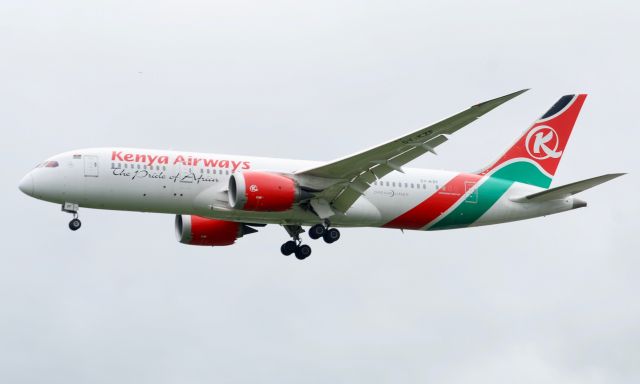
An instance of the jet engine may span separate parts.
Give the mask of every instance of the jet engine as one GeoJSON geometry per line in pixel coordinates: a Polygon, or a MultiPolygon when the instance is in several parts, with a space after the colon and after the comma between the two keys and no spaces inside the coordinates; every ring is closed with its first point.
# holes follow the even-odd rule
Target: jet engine
{"type": "Polygon", "coordinates": [[[257,230],[245,224],[235,222],[205,218],[193,215],[176,215],[175,224],[177,238],[180,243],[192,245],[209,246],[224,246],[234,244],[237,239],[247,234],[257,232],[257,230]]]}
{"type": "Polygon", "coordinates": [[[278,174],[266,172],[253,171],[249,171],[231,175],[228,189],[229,203],[232,208],[247,211],[272,212],[278,212],[285,211],[291,208],[293,204],[312,196],[307,192],[302,190],[295,181],[288,177],[278,174]]]}

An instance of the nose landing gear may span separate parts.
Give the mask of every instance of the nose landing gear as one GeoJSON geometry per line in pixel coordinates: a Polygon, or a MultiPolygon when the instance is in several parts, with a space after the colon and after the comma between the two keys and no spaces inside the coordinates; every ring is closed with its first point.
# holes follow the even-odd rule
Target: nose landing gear
{"type": "Polygon", "coordinates": [[[73,231],[74,231],[78,230],[81,226],[81,221],[77,218],[74,217],[69,223],[69,228],[73,231]]]}
{"type": "Polygon", "coordinates": [[[75,231],[81,228],[81,222],[78,218],[78,215],[79,205],[75,203],[70,203],[66,202],[62,204],[62,211],[67,213],[71,213],[73,215],[73,219],[70,221],[68,225],[70,230],[75,231]]]}

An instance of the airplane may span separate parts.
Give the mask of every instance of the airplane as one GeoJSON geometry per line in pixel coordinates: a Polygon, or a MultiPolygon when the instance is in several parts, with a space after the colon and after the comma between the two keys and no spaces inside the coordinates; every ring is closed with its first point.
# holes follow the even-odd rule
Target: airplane
{"type": "Polygon", "coordinates": [[[527,91],[526,89],[477,104],[457,114],[398,138],[348,156],[327,162],[131,148],[95,148],[74,150],[51,157],[26,174],[19,184],[19,189],[29,196],[61,205],[63,211],[74,215],[68,226],[73,232],[82,226],[78,216],[79,207],[88,208],[174,214],[176,235],[180,243],[203,246],[226,246],[268,224],[282,225],[291,239],[281,245],[281,254],[303,260],[311,255],[311,246],[302,243],[303,227],[308,227],[308,236],[332,244],[340,238],[340,227],[370,227],[409,230],[440,230],[496,224],[548,215],[584,207],[588,204],[573,195],[625,174],[619,173],[608,174],[549,189],[587,94],[564,95],[522,134],[513,145],[493,163],[474,173],[409,168],[404,166],[424,154],[431,154],[453,134],[495,108],[527,91]]]}

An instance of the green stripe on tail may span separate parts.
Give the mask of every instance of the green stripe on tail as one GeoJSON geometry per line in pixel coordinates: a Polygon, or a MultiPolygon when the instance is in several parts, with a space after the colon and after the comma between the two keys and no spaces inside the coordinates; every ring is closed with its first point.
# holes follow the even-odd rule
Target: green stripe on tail
{"type": "Polygon", "coordinates": [[[496,171],[478,187],[473,193],[478,198],[474,199],[468,198],[452,211],[439,221],[434,224],[429,230],[435,230],[459,228],[466,227],[473,223],[477,220],[492,207],[499,198],[512,186],[514,182],[520,182],[544,188],[548,188],[551,183],[551,178],[546,175],[535,165],[525,160],[506,164],[496,171]]]}

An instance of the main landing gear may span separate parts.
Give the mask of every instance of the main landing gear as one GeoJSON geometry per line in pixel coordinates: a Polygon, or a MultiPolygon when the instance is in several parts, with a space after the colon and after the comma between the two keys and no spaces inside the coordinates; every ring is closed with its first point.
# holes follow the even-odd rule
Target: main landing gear
{"type": "Polygon", "coordinates": [[[296,259],[303,260],[310,256],[312,251],[310,246],[302,244],[300,240],[291,240],[284,243],[281,247],[281,251],[283,255],[288,256],[295,253],[296,259]]]}
{"type": "MultiPolygon", "coordinates": [[[[303,260],[311,255],[311,247],[302,243],[299,235],[305,231],[298,225],[284,225],[284,227],[292,238],[292,240],[285,242],[281,247],[281,253],[286,256],[294,254],[298,260],[303,260]]],[[[309,237],[314,240],[322,237],[325,242],[329,244],[333,243],[340,238],[340,233],[338,229],[328,227],[328,222],[325,224],[316,224],[309,229],[309,237]]]]}
{"type": "Polygon", "coordinates": [[[79,205],[74,203],[68,203],[66,202],[62,204],[62,211],[67,213],[71,213],[73,215],[73,219],[70,221],[68,225],[70,230],[75,231],[81,228],[81,222],[78,218],[78,213],[79,205]]]}
{"type": "Polygon", "coordinates": [[[307,245],[303,245],[299,235],[305,231],[298,225],[284,225],[285,230],[287,231],[292,238],[292,240],[285,242],[281,247],[281,253],[286,256],[293,254],[295,254],[296,258],[300,260],[304,260],[311,255],[311,248],[307,245]]]}
{"type": "Polygon", "coordinates": [[[322,224],[316,224],[309,229],[309,237],[313,239],[319,239],[321,236],[325,242],[329,244],[336,242],[340,237],[340,233],[338,229],[334,228],[330,228],[322,224]]]}

